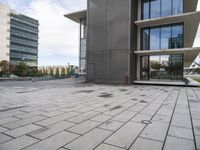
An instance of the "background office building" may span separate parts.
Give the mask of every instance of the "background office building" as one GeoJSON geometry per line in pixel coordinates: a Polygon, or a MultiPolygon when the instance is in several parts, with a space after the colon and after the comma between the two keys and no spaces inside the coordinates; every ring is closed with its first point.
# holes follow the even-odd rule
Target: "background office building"
{"type": "Polygon", "coordinates": [[[146,81],[166,81],[183,80],[184,76],[184,68],[189,67],[198,55],[200,51],[200,48],[193,46],[200,20],[200,12],[197,12],[197,6],[198,0],[88,0],[88,9],[84,11],[71,14],[65,16],[77,22],[82,18],[87,18],[87,39],[86,62],[87,81],[110,83],[123,83],[126,76],[128,76],[129,83],[136,83],[146,81]]]}
{"type": "Polygon", "coordinates": [[[39,27],[38,21],[27,16],[18,13],[13,10],[12,10],[7,6],[0,3],[0,35],[1,33],[0,40],[0,61],[2,60],[6,60],[10,62],[10,64],[16,65],[19,62],[24,62],[31,67],[37,67],[38,65],[38,25],[39,27]]]}

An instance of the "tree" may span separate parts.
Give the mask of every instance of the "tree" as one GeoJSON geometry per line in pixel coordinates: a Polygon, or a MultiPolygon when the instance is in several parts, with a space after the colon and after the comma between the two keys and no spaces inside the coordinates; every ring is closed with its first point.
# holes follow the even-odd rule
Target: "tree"
{"type": "Polygon", "coordinates": [[[56,67],[56,75],[57,77],[60,76],[59,71],[59,67],[56,67]]]}
{"type": "Polygon", "coordinates": [[[9,62],[5,60],[2,60],[0,63],[0,71],[3,76],[8,76],[10,72],[9,69],[9,62]]]}
{"type": "Polygon", "coordinates": [[[21,62],[19,63],[15,66],[15,67],[13,71],[14,74],[21,77],[25,77],[28,76],[29,73],[30,75],[29,68],[26,63],[22,62],[21,62]]]}
{"type": "Polygon", "coordinates": [[[66,71],[65,67],[62,67],[61,71],[61,75],[64,76],[66,75],[66,71]]]}
{"type": "Polygon", "coordinates": [[[50,67],[50,75],[53,76],[53,69],[54,68],[50,67]]]}

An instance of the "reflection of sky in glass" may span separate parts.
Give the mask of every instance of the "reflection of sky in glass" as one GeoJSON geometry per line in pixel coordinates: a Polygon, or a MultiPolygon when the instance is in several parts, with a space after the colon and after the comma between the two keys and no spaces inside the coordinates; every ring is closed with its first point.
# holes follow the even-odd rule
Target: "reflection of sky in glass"
{"type": "Polygon", "coordinates": [[[164,27],[166,28],[161,28],[161,49],[169,49],[170,48],[170,44],[171,32],[171,27],[164,27]]]}

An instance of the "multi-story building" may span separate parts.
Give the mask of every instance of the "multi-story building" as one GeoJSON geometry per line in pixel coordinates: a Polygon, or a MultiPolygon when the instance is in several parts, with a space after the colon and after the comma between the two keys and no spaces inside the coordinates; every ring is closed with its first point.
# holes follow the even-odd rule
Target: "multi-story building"
{"type": "Polygon", "coordinates": [[[144,81],[166,81],[183,80],[184,76],[183,77],[184,68],[190,66],[200,52],[200,48],[193,46],[200,20],[200,12],[197,11],[197,6],[198,0],[88,0],[88,6],[87,10],[70,14],[65,16],[79,23],[82,18],[86,18],[87,22],[86,27],[87,25],[86,51],[87,81],[110,83],[123,83],[125,77],[128,77],[128,83],[138,83],[144,81]]]}
{"type": "Polygon", "coordinates": [[[86,74],[86,46],[87,42],[86,44],[87,34],[87,28],[86,23],[87,25],[86,15],[86,11],[84,10],[85,11],[81,11],[74,13],[65,15],[65,17],[69,18],[80,24],[80,42],[79,59],[79,74],[84,74],[82,75],[86,74]]]}
{"type": "Polygon", "coordinates": [[[16,12],[16,11],[12,10],[7,6],[3,4],[0,3],[0,35],[1,33],[0,40],[0,61],[2,60],[6,60],[10,62],[10,64],[16,65],[19,62],[24,62],[31,67],[37,67],[38,65],[38,32],[39,32],[38,28],[39,24],[37,20],[34,19],[16,12]]]}

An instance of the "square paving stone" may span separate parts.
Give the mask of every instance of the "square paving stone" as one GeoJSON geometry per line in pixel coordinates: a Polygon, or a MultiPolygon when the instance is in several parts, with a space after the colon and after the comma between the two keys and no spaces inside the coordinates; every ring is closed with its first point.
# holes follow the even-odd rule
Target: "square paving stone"
{"type": "Polygon", "coordinates": [[[153,124],[148,124],[147,126],[141,134],[140,136],[146,138],[159,141],[164,142],[165,136],[166,138],[167,131],[169,124],[167,123],[154,121],[154,122],[151,123],[153,124]]]}
{"type": "Polygon", "coordinates": [[[39,141],[39,140],[26,136],[24,136],[14,139],[2,144],[0,144],[0,150],[20,150],[39,141]]]}
{"type": "Polygon", "coordinates": [[[112,119],[112,116],[104,115],[100,114],[102,115],[99,115],[90,119],[91,120],[99,122],[104,122],[110,119],[111,117],[112,119]]]}
{"type": "Polygon", "coordinates": [[[58,149],[62,147],[66,144],[72,141],[78,137],[79,137],[79,135],[63,131],[64,132],[61,132],[44,140],[37,143],[28,147],[25,149],[23,150],[54,150],[58,149]]]}
{"type": "Polygon", "coordinates": [[[175,137],[168,136],[164,147],[164,150],[195,150],[195,148],[194,141],[185,139],[183,139],[175,137]]]}
{"type": "Polygon", "coordinates": [[[191,140],[193,140],[193,134],[192,129],[183,128],[179,127],[171,126],[170,127],[168,135],[177,137],[181,138],[185,138],[191,140]]]}
{"type": "Polygon", "coordinates": [[[133,122],[129,122],[123,126],[118,130],[111,136],[105,141],[105,143],[120,147],[126,149],[128,149],[130,147],[133,142],[137,137],[145,126],[144,124],[133,122]]]}
{"type": "Polygon", "coordinates": [[[88,120],[84,122],[83,122],[72,127],[68,129],[67,130],[72,132],[80,134],[84,134],[89,131],[98,126],[100,123],[94,121],[88,120]]]}
{"type": "Polygon", "coordinates": [[[100,125],[98,128],[100,128],[108,130],[115,131],[121,127],[123,124],[124,126],[124,123],[111,120],[107,121],[100,125]]]}
{"type": "Polygon", "coordinates": [[[162,150],[163,143],[161,142],[156,141],[142,138],[138,138],[134,143],[129,150],[162,150]]]}
{"type": "Polygon", "coordinates": [[[32,124],[28,125],[21,127],[11,130],[10,130],[6,132],[4,132],[4,133],[13,137],[18,137],[34,131],[42,128],[42,127],[35,125],[32,124]]]}
{"type": "Polygon", "coordinates": [[[12,138],[4,134],[0,133],[0,144],[5,142],[11,140],[12,138]]]}
{"type": "Polygon", "coordinates": [[[131,111],[125,111],[119,114],[113,118],[111,119],[114,120],[124,122],[126,122],[135,116],[137,112],[131,111]]]}
{"type": "Polygon", "coordinates": [[[109,145],[105,144],[102,144],[100,145],[96,148],[93,150],[125,150],[123,149],[109,145]]]}
{"type": "Polygon", "coordinates": [[[67,148],[71,150],[92,150],[106,139],[112,132],[100,129],[96,129],[98,128],[94,129],[81,137],[80,137],[76,140],[65,146],[65,148],[67,148]]]}
{"type": "Polygon", "coordinates": [[[55,134],[60,132],[76,124],[72,123],[63,121],[58,123],[57,123],[53,125],[45,127],[39,130],[33,132],[28,135],[32,135],[30,136],[40,139],[44,139],[55,134]]]}

